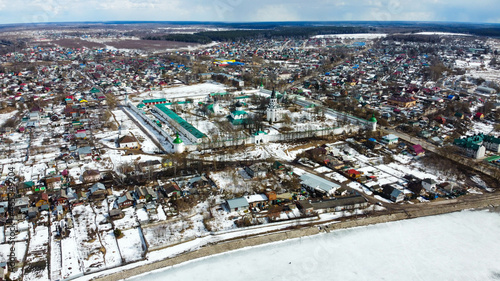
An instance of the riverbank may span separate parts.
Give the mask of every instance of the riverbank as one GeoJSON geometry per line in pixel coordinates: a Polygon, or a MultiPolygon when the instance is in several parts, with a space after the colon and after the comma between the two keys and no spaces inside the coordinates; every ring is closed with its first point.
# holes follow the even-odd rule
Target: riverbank
{"type": "Polygon", "coordinates": [[[438,204],[427,204],[424,206],[416,206],[406,210],[402,210],[391,213],[377,213],[361,218],[348,218],[338,222],[325,223],[328,227],[321,227],[321,229],[315,224],[282,230],[272,233],[262,234],[255,236],[205,246],[197,250],[179,255],[168,259],[108,274],[103,272],[97,277],[91,280],[120,280],[128,278],[155,270],[179,264],[188,261],[239,249],[254,246],[291,239],[314,235],[324,231],[356,227],[420,217],[431,216],[455,212],[467,209],[480,209],[500,206],[500,197],[496,194],[489,194],[476,199],[463,201],[453,200],[438,202],[438,204]]]}

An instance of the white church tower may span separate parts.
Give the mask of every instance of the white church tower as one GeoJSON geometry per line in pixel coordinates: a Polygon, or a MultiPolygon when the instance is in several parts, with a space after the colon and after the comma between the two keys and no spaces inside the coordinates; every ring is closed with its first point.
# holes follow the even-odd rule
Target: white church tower
{"type": "Polygon", "coordinates": [[[279,117],[280,110],[278,105],[277,100],[276,94],[274,88],[273,90],[270,99],[270,101],[267,110],[267,121],[271,123],[276,122],[278,122],[280,118],[279,117]]]}

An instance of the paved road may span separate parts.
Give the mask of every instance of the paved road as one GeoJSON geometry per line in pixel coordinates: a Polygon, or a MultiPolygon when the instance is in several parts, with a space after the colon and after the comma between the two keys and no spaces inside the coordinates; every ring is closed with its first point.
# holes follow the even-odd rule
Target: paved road
{"type": "Polygon", "coordinates": [[[393,134],[406,141],[414,144],[418,144],[422,146],[425,150],[430,151],[435,153],[438,151],[438,147],[435,146],[435,145],[428,142],[419,138],[411,136],[405,133],[397,131],[393,129],[387,128],[388,129],[382,128],[380,128],[381,131],[388,134],[393,134]]]}

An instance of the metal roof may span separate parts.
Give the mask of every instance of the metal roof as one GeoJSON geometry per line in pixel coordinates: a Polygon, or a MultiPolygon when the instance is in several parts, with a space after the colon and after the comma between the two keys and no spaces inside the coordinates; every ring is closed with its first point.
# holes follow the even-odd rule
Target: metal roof
{"type": "Polygon", "coordinates": [[[243,207],[247,207],[249,206],[248,201],[243,197],[239,197],[241,198],[236,198],[227,200],[227,203],[230,209],[240,208],[243,207]]]}
{"type": "Polygon", "coordinates": [[[302,175],[301,174],[300,178],[303,184],[323,192],[329,193],[332,189],[336,189],[340,188],[340,185],[311,174],[306,173],[302,175]]]}
{"type": "Polygon", "coordinates": [[[205,134],[201,132],[192,125],[179,116],[174,112],[173,111],[162,104],[157,104],[159,105],[155,105],[156,107],[180,125],[187,131],[197,138],[202,138],[206,136],[205,134]]]}

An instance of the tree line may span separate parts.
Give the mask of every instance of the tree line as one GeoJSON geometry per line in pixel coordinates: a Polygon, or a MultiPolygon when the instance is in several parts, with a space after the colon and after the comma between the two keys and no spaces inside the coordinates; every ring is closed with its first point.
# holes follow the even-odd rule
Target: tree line
{"type": "Polygon", "coordinates": [[[344,27],[322,26],[320,27],[284,27],[273,29],[247,30],[214,31],[207,31],[190,34],[177,34],[155,35],[146,35],[141,38],[145,40],[157,40],[178,41],[205,44],[214,41],[238,41],[250,39],[262,39],[291,38],[307,38],[315,35],[328,34],[339,34],[362,33],[369,31],[363,27],[344,27]]]}

